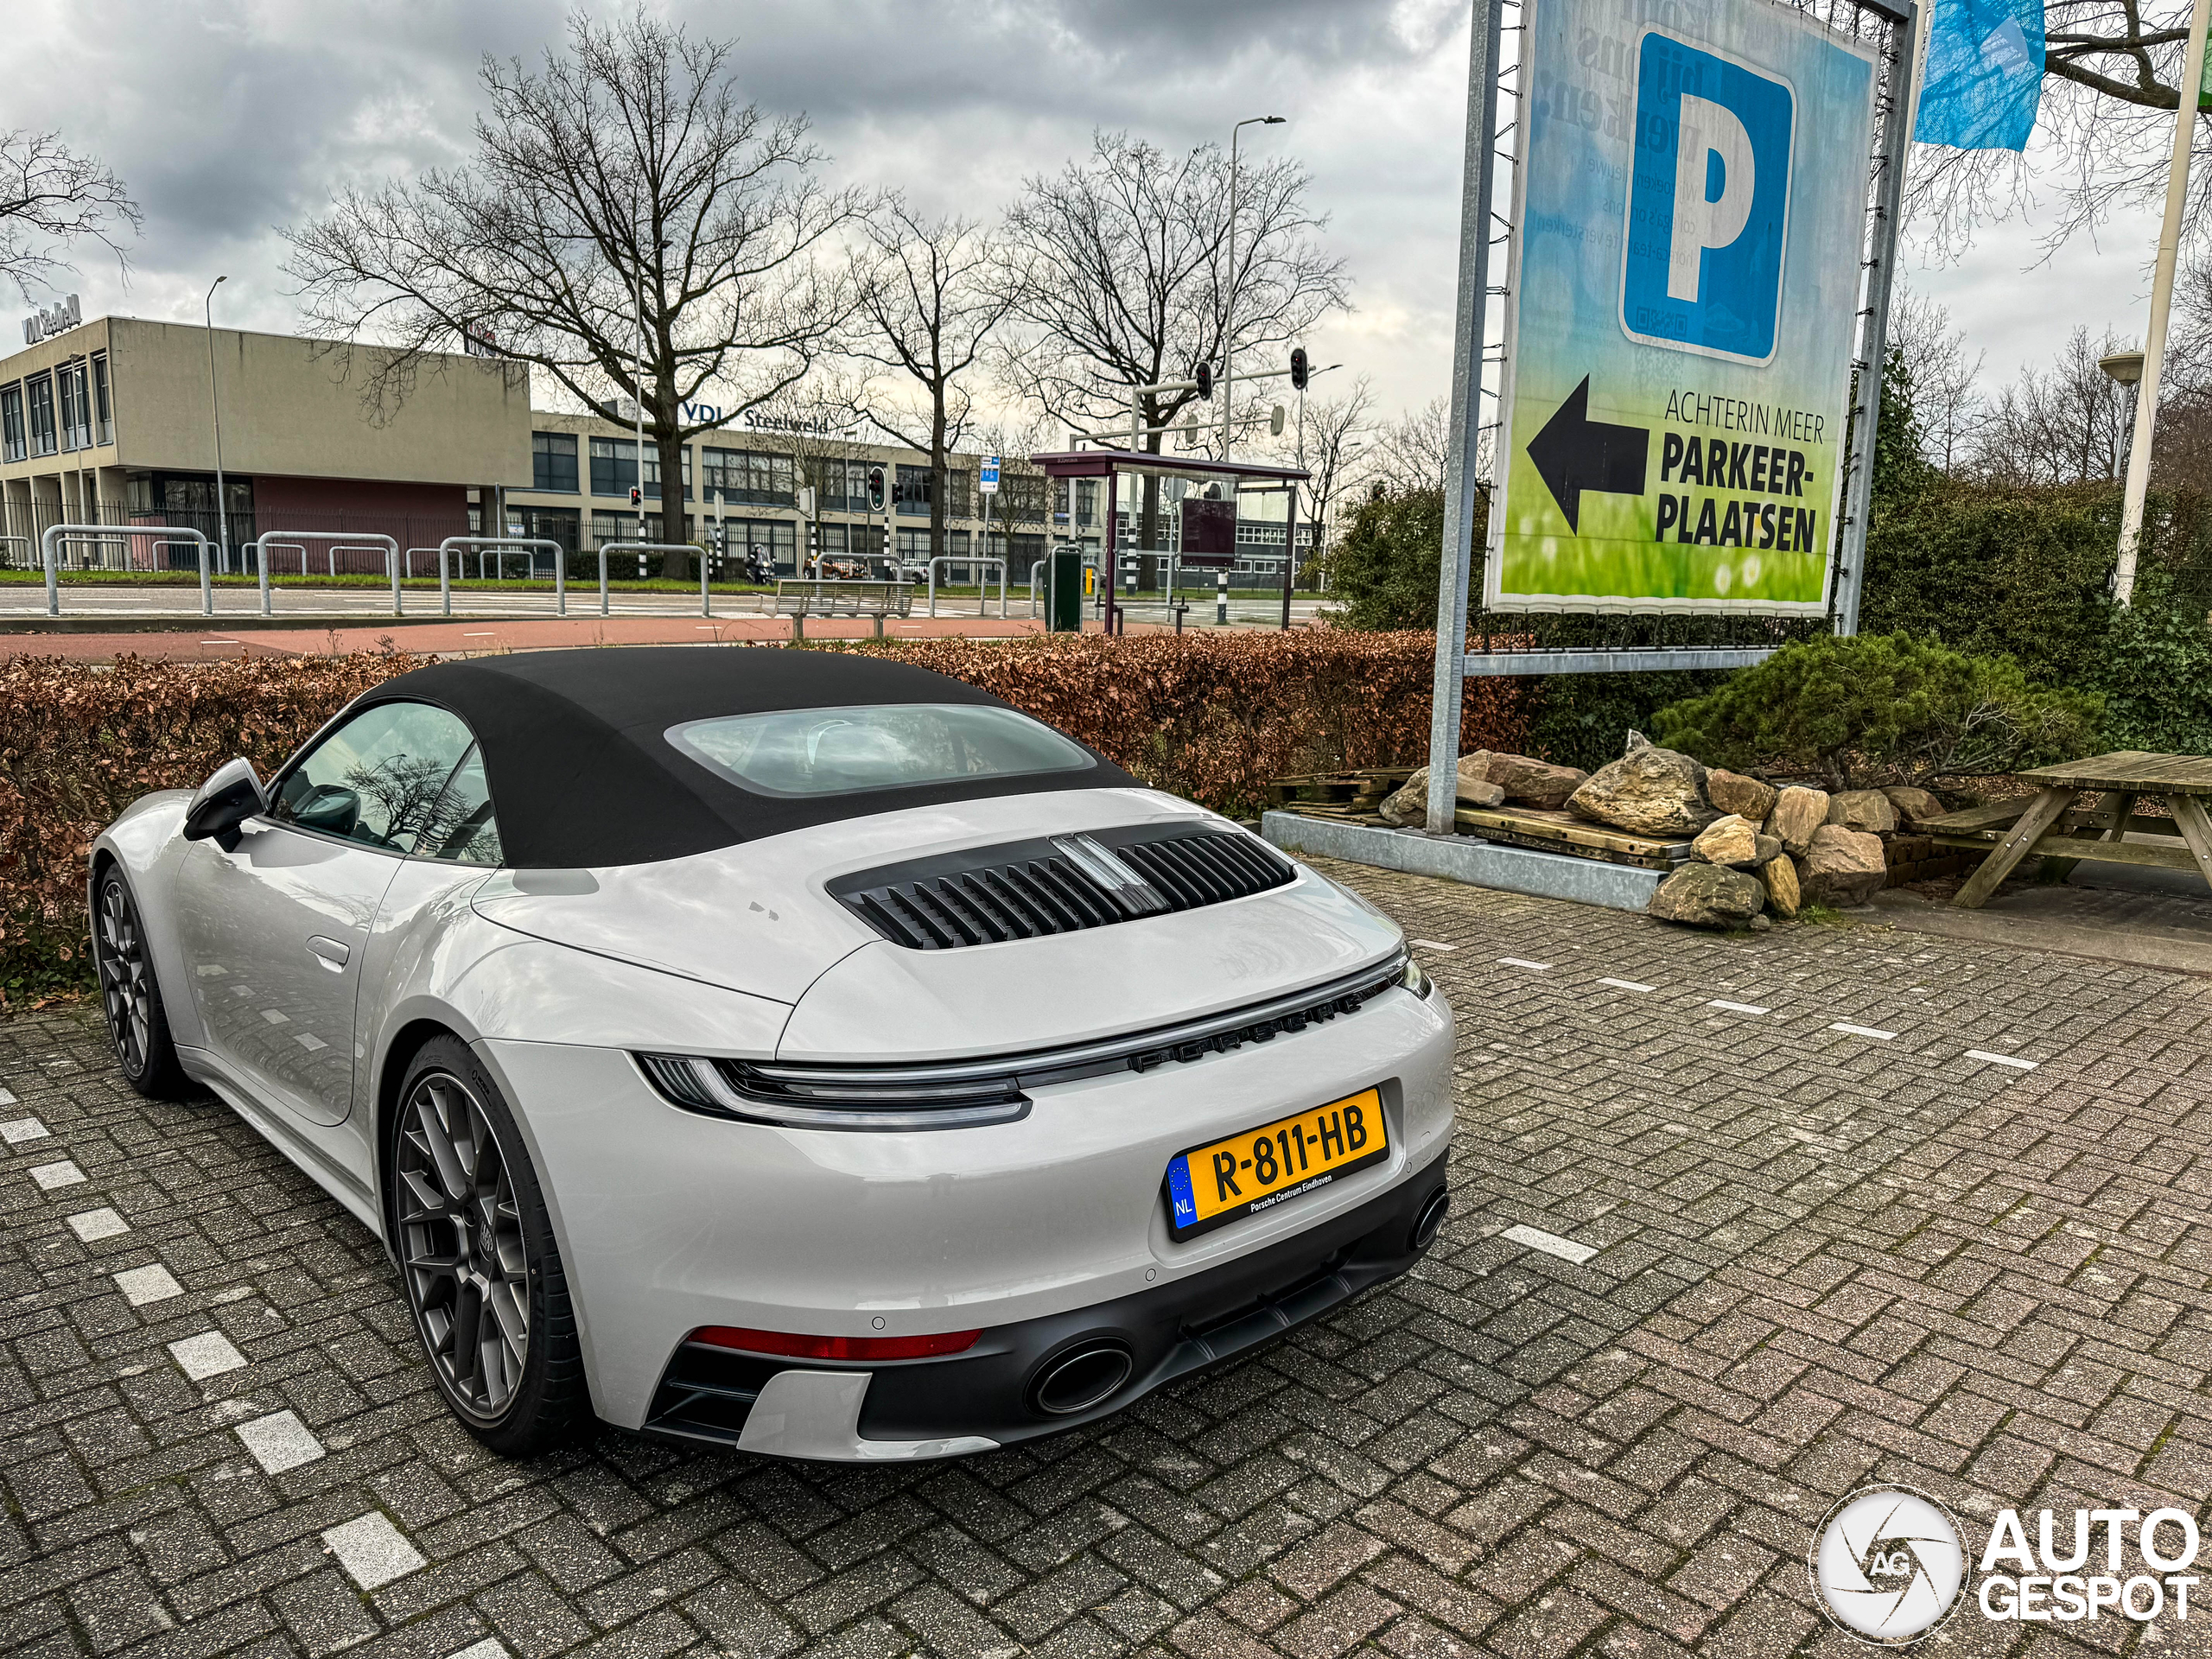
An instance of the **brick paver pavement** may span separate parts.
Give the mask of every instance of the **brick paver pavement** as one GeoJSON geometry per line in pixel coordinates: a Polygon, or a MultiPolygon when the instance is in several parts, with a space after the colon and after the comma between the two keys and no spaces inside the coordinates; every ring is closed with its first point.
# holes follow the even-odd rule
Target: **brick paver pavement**
{"type": "MultiPolygon", "coordinates": [[[[1717,940],[1615,913],[1338,868],[1403,923],[1460,1012],[1455,1215],[1425,1267],[1268,1351],[1058,1440],[950,1465],[858,1470],[691,1452],[613,1433],[527,1465],[493,1459],[451,1423],[429,1388],[390,1268],[368,1234],[223,1108],[143,1103],[114,1077],[97,1024],[79,1011],[0,1022],[0,1650],[9,1654],[798,1654],[1336,1656],[1363,1644],[1402,1657],[1867,1653],[1822,1619],[1803,1567],[1811,1530],[1839,1497],[1868,1480],[1905,1482],[1942,1497],[1977,1536],[1999,1507],[2202,1507],[2212,1484],[2212,1171],[2206,981],[1855,927],[1717,940]]],[[[2205,1653],[2212,1622],[1992,1624],[1968,1608],[1937,1637],[1945,1653],[2205,1653]]]]}

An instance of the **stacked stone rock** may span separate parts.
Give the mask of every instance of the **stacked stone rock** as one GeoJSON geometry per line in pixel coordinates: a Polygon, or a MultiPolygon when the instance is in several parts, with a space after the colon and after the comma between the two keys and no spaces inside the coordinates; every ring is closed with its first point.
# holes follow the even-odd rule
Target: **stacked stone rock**
{"type": "MultiPolygon", "coordinates": [[[[1726,770],[1698,768],[1687,756],[1678,756],[1677,776],[1696,776],[1713,816],[1692,842],[1692,860],[1662,881],[1648,907],[1652,915],[1698,925],[1757,928],[1768,914],[1790,919],[1808,905],[1845,906],[1866,904],[1889,877],[1885,837],[1896,834],[1901,820],[1924,823],[1948,810],[1927,791],[1903,787],[1830,792],[1796,785],[1780,788],[1726,770]]],[[[1652,772],[1656,750],[1640,748],[1614,765],[1652,772]]],[[[1578,811],[1595,806],[1601,791],[1592,787],[1589,802],[1569,802],[1578,811]]],[[[1688,817],[1690,799],[1684,791],[1681,810],[1688,817]]],[[[1592,779],[1596,786],[1611,767],[1592,779]]]]}
{"type": "MultiPolygon", "coordinates": [[[[1551,810],[1561,806],[1589,775],[1579,769],[1554,765],[1521,755],[1479,751],[1463,756],[1458,763],[1457,800],[1480,808],[1495,808],[1509,801],[1551,810]]],[[[1376,810],[1385,823],[1396,827],[1421,826],[1427,820],[1429,769],[1424,766],[1376,810]]]]}
{"type": "MultiPolygon", "coordinates": [[[[1546,809],[1558,808],[1636,835],[1666,840],[1691,839],[1691,858],[1659,884],[1648,913],[1667,919],[1719,928],[1765,927],[1770,915],[1792,919],[1808,905],[1846,906],[1865,904],[1889,877],[1885,837],[1941,816],[1948,809],[1928,791],[1902,786],[1838,792],[1796,785],[1779,787],[1726,770],[1708,769],[1692,757],[1643,741],[1593,774],[1514,754],[1475,752],[1458,763],[1457,800],[1486,809],[1510,801],[1546,809]]],[[[1424,766],[1377,809],[1384,822],[1401,828],[1426,822],[1428,770],[1424,766]]]]}

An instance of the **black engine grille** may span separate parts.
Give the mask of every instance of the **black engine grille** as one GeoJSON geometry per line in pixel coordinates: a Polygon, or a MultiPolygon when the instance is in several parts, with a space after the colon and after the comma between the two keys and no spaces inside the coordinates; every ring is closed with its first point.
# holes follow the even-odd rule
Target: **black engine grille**
{"type": "Polygon", "coordinates": [[[1244,898],[1290,882],[1295,874],[1290,863],[1254,837],[1232,831],[1150,826],[1008,843],[857,873],[830,882],[830,893],[887,939],[914,950],[950,949],[1074,931],[1244,898]]]}

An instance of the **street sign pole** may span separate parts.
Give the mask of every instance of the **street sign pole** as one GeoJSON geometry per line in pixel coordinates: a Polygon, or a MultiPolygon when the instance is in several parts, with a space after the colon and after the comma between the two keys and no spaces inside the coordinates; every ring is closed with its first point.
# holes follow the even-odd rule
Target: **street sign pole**
{"type": "Polygon", "coordinates": [[[1459,745],[1481,401],[1481,365],[1491,232],[1493,156],[1501,33],[1501,0],[1473,0],[1451,420],[1452,447],[1447,463],[1433,696],[1427,830],[1433,836],[1455,834],[1457,760],[1459,745]]]}

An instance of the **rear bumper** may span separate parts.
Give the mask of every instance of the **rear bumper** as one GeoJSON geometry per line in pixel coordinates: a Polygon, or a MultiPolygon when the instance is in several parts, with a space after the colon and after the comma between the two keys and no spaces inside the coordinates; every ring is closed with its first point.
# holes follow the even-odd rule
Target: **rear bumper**
{"type": "Polygon", "coordinates": [[[1453,1019],[1442,1000],[1391,989],[1346,1017],[1229,1053],[1038,1088],[1024,1119],[988,1127],[911,1133],[822,1133],[710,1118],[676,1109],[655,1094],[629,1055],[618,1050],[488,1039],[477,1046],[513,1106],[551,1211],[575,1303],[595,1410],[617,1427],[640,1428],[651,1418],[672,1355],[703,1325],[886,1339],[976,1328],[1001,1332],[1205,1280],[1309,1241],[1364,1236],[1335,1231],[1344,1217],[1400,1190],[1442,1155],[1451,1136],[1453,1019]],[[1390,1158],[1271,1211],[1184,1242],[1170,1237],[1161,1177],[1179,1150],[1379,1086],[1393,1146],[1390,1158]]]}
{"type": "Polygon", "coordinates": [[[1366,1203],[1271,1246],[1198,1274],[1103,1303],[988,1330],[974,1348],[957,1356],[889,1363],[846,1364],[747,1355],[696,1343],[681,1345],[661,1377],[645,1427],[647,1433],[687,1440],[725,1442],[767,1454],[855,1460],[925,1459],[979,1452],[1060,1432],[1111,1415],[1155,1389],[1244,1354],[1413,1268],[1427,1248],[1415,1235],[1425,1211],[1446,1188],[1441,1155],[1366,1203]],[[1086,1408],[1053,1413],[1037,1402],[1038,1379],[1068,1359],[1099,1349],[1125,1355],[1129,1370],[1121,1384],[1086,1408]]]}

